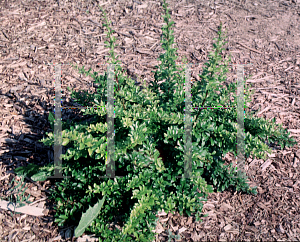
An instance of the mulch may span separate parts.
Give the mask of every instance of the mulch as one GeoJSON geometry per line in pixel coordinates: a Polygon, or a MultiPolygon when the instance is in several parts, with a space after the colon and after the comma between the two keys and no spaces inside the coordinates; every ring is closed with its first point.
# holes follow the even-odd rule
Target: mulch
{"type": "MultiPolygon", "coordinates": [[[[0,197],[8,196],[9,184],[15,176],[12,169],[31,163],[43,165],[53,161],[53,150],[38,142],[50,128],[47,120],[49,111],[54,111],[54,84],[55,64],[62,63],[62,106],[77,106],[66,89],[67,85],[78,90],[94,91],[90,78],[80,74],[68,64],[73,63],[101,72],[108,57],[108,49],[104,47],[105,36],[98,4],[108,12],[108,18],[112,23],[118,46],[116,51],[129,75],[138,82],[142,79],[148,82],[153,76],[154,66],[160,63],[156,60],[162,52],[160,40],[163,8],[158,1],[113,0],[105,1],[86,0],[82,1],[53,0],[45,1],[14,0],[1,2],[0,9],[1,30],[0,35],[0,147],[0,197]]],[[[245,76],[253,75],[246,83],[251,85],[255,92],[247,110],[255,112],[255,116],[270,120],[276,116],[276,123],[281,123],[299,143],[300,137],[300,51],[300,0],[262,1],[220,1],[191,1],[171,2],[171,17],[175,22],[175,41],[178,45],[179,63],[184,55],[190,63],[199,63],[192,68],[192,79],[198,80],[198,75],[212,48],[212,42],[220,21],[228,31],[228,42],[226,52],[231,54],[233,63],[252,64],[244,67],[245,76]]],[[[204,205],[203,212],[209,215],[201,222],[195,222],[195,218],[162,212],[157,215],[160,221],[156,229],[158,233],[156,241],[168,241],[169,232],[181,235],[182,239],[177,241],[223,241],[227,240],[300,241],[300,228],[299,165],[300,155],[299,144],[293,147],[282,150],[272,146],[273,152],[266,161],[251,157],[246,160],[245,169],[251,185],[259,187],[257,196],[226,191],[221,193],[211,193],[204,205]]],[[[60,228],[54,222],[53,204],[49,203],[49,188],[54,186],[54,181],[38,182],[26,180],[26,195],[31,194],[29,201],[35,202],[32,207],[43,208],[43,216],[35,216],[24,214],[13,214],[4,209],[0,209],[0,241],[68,241],[72,240],[73,227],[60,228]]],[[[80,119],[82,116],[79,109],[63,109],[62,118],[80,119]]],[[[236,67],[232,65],[232,70],[227,79],[233,82],[236,77],[236,67]]],[[[92,235],[85,235],[75,241],[93,241],[92,235]]],[[[230,153],[227,157],[230,163],[230,153]]]]}

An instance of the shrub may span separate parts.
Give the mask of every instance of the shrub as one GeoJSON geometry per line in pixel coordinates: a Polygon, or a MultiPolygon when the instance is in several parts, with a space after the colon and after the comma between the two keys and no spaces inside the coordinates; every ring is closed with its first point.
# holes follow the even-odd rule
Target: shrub
{"type": "MultiPolygon", "coordinates": [[[[60,225],[78,224],[79,219],[83,216],[75,236],[80,235],[84,230],[96,234],[101,241],[151,241],[155,238],[156,212],[163,209],[167,212],[178,211],[189,216],[195,214],[198,222],[202,214],[202,203],[213,190],[222,191],[231,187],[237,191],[256,194],[256,188],[250,188],[245,177],[235,173],[232,164],[226,165],[222,159],[228,152],[236,153],[235,126],[237,115],[235,109],[193,109],[191,114],[193,118],[192,141],[192,178],[175,178],[184,174],[184,110],[185,104],[184,71],[176,66],[176,48],[172,47],[174,40],[172,28],[174,22],[170,20],[167,5],[164,0],[163,6],[166,12],[164,19],[167,26],[163,26],[162,47],[166,52],[159,57],[161,63],[156,69],[153,81],[142,90],[134,84],[134,80],[128,77],[122,69],[114,53],[115,41],[104,11],[103,12],[109,42],[105,42],[110,49],[110,64],[115,64],[116,87],[115,94],[115,168],[116,176],[124,176],[112,178],[99,178],[106,174],[106,153],[107,139],[106,134],[108,127],[106,120],[107,110],[89,108],[82,110],[83,114],[94,117],[92,121],[76,123],[71,121],[63,124],[63,144],[68,150],[62,155],[63,163],[62,174],[72,177],[56,183],[57,187],[52,190],[51,198],[55,204],[56,214],[56,221],[60,225]],[[114,221],[120,215],[122,229],[109,230],[108,224],[114,221]],[[93,220],[88,217],[92,214],[93,220]],[[95,205],[92,209],[89,205],[95,205]]],[[[222,53],[225,38],[220,24],[216,42],[200,77],[201,81],[194,83],[191,89],[193,106],[233,106],[237,102],[229,100],[230,94],[234,95],[236,84],[221,85],[226,80],[227,66],[230,59],[223,60],[222,53]],[[220,94],[215,93],[218,89],[220,94]]],[[[254,118],[248,113],[245,118],[245,151],[247,158],[251,154],[260,158],[265,158],[266,152],[272,152],[264,142],[266,138],[271,142],[278,142],[282,147],[294,144],[293,140],[289,139],[286,130],[272,122],[259,118],[254,118]]],[[[91,103],[98,106],[105,106],[107,102],[107,72],[103,75],[76,67],[80,72],[93,77],[94,81],[99,86],[96,93],[83,96],[73,91],[71,96],[82,104],[91,103]]],[[[50,146],[54,144],[53,133],[47,133],[48,137],[41,140],[44,144],[50,146]]],[[[246,99],[250,101],[250,93],[247,88],[246,99]]]]}

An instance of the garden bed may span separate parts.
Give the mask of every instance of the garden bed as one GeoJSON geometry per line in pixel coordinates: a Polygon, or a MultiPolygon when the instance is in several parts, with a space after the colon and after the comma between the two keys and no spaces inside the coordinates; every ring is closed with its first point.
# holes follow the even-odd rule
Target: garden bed
{"type": "MultiPolygon", "coordinates": [[[[53,82],[54,76],[54,67],[50,63],[77,62],[81,65],[95,67],[98,62],[104,62],[108,52],[102,45],[105,35],[100,24],[100,9],[90,1],[81,2],[53,1],[47,2],[13,1],[4,3],[1,9],[2,30],[1,39],[1,76],[1,128],[0,132],[1,148],[1,196],[9,189],[9,183],[14,176],[11,169],[31,163],[43,165],[53,160],[53,150],[38,142],[50,127],[47,120],[49,110],[53,112],[54,96],[53,82]]],[[[176,23],[175,40],[178,44],[180,56],[186,55],[190,63],[204,63],[207,59],[207,54],[212,48],[211,42],[220,18],[225,24],[229,37],[228,49],[234,57],[232,61],[239,63],[250,63],[254,65],[245,68],[245,74],[254,74],[248,82],[254,84],[255,93],[249,109],[257,111],[256,115],[270,120],[274,117],[290,131],[299,143],[300,78],[299,33],[299,4],[288,1],[259,3],[254,1],[243,3],[233,1],[223,4],[215,1],[216,5],[204,6],[196,1],[193,3],[179,3],[174,6],[171,15],[176,23]],[[243,33],[242,37],[236,34],[243,33]]],[[[274,154],[266,161],[247,158],[245,169],[252,184],[258,186],[258,196],[233,194],[229,191],[210,194],[202,212],[210,214],[201,222],[195,222],[194,218],[160,213],[161,226],[157,225],[157,241],[168,241],[168,230],[186,237],[183,241],[232,240],[258,240],[262,239],[270,241],[299,239],[300,222],[299,218],[299,146],[282,150],[273,149],[274,154]]],[[[132,2],[112,1],[102,5],[108,12],[118,36],[117,42],[121,46],[116,49],[129,74],[135,78],[140,76],[148,81],[153,77],[151,71],[158,62],[162,18],[161,13],[162,7],[154,1],[132,2]]],[[[14,241],[59,241],[71,234],[74,228],[58,228],[53,222],[54,211],[52,205],[47,203],[48,190],[55,182],[51,180],[46,182],[25,181],[35,206],[43,208],[44,216],[16,214],[12,217],[9,211],[0,210],[0,239],[14,241]]],[[[75,105],[69,98],[65,87],[69,85],[82,90],[92,90],[90,79],[78,74],[70,66],[66,65],[62,67],[63,105],[75,105]]],[[[79,109],[62,111],[62,118],[80,118],[79,109]]],[[[197,79],[199,68],[192,71],[192,78],[197,79]]],[[[234,80],[234,70],[229,76],[229,80],[234,80]]]]}

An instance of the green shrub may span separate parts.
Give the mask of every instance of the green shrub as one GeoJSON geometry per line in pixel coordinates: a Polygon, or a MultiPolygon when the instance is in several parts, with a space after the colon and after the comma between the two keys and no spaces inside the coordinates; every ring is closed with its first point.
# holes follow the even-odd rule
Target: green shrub
{"type": "MultiPolygon", "coordinates": [[[[200,220],[203,203],[212,190],[223,191],[231,187],[237,191],[256,194],[256,188],[250,188],[245,177],[237,176],[232,165],[225,165],[222,159],[228,152],[236,153],[236,109],[192,109],[193,120],[192,139],[192,174],[191,178],[175,178],[184,174],[184,134],[185,80],[184,71],[176,65],[176,48],[172,47],[174,40],[172,28],[174,22],[170,20],[165,0],[163,5],[166,12],[164,19],[167,26],[163,26],[162,47],[166,52],[159,57],[161,63],[155,73],[154,79],[149,86],[142,90],[134,84],[133,80],[126,75],[114,54],[114,38],[104,11],[103,11],[109,42],[105,42],[110,49],[110,64],[115,64],[115,74],[117,78],[115,96],[115,175],[124,177],[100,178],[106,174],[106,156],[107,136],[106,109],[82,109],[83,114],[95,117],[91,122],[72,123],[63,123],[62,139],[68,151],[62,156],[63,162],[62,174],[72,177],[56,183],[57,188],[52,190],[51,198],[55,204],[56,214],[56,221],[60,225],[77,224],[83,213],[84,221],[88,220],[85,214],[99,214],[91,221],[76,230],[95,233],[101,241],[151,241],[155,239],[156,212],[162,209],[167,212],[178,211],[189,216],[193,214],[200,220]],[[108,225],[120,215],[122,219],[122,231],[108,229],[108,225]],[[92,209],[89,205],[95,205],[92,209]]],[[[214,50],[200,75],[201,81],[194,83],[191,89],[193,106],[233,106],[237,102],[229,99],[230,94],[234,94],[237,84],[222,85],[226,78],[228,60],[223,60],[222,53],[225,38],[222,33],[222,24],[220,24],[214,50]],[[218,89],[220,94],[215,93],[218,89]]],[[[276,142],[283,147],[295,143],[288,136],[287,132],[279,126],[262,119],[254,118],[246,113],[245,122],[245,152],[247,157],[251,154],[260,158],[265,158],[266,152],[272,152],[263,141],[276,142]]],[[[81,104],[87,103],[98,106],[105,106],[107,102],[107,83],[108,73],[99,76],[97,72],[85,71],[83,67],[79,72],[92,76],[99,87],[96,93],[84,96],[72,91],[72,96],[81,104]]],[[[47,146],[54,145],[53,132],[41,141],[47,146]]],[[[247,89],[246,99],[250,101],[250,94],[247,89]]]]}

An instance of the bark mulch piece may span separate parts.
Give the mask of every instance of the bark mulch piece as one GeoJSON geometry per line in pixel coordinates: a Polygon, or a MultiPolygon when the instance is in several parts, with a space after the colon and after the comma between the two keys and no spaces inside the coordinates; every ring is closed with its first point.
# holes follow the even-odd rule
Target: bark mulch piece
{"type": "MultiPolygon", "coordinates": [[[[158,1],[113,0],[109,1],[98,1],[92,0],[78,1],[56,0],[44,1],[2,1],[0,8],[0,20],[1,24],[0,37],[0,121],[0,167],[1,197],[7,196],[12,179],[20,180],[12,171],[18,166],[31,164],[43,165],[53,161],[53,150],[38,142],[50,128],[47,119],[49,111],[54,110],[54,64],[62,63],[62,94],[63,106],[77,106],[65,87],[69,86],[74,89],[93,91],[91,79],[80,74],[67,63],[75,63],[100,72],[107,68],[98,63],[106,63],[109,49],[104,48],[105,36],[98,4],[107,10],[119,45],[116,49],[123,66],[136,81],[144,80],[148,83],[153,76],[154,66],[160,63],[156,60],[162,52],[160,41],[163,20],[161,15],[163,8],[158,1]]],[[[245,75],[254,75],[245,83],[252,84],[255,93],[247,110],[255,112],[258,117],[262,116],[270,120],[276,116],[276,123],[282,123],[299,143],[300,133],[300,57],[299,53],[300,37],[300,0],[262,1],[197,1],[193,1],[173,1],[170,5],[171,17],[175,22],[175,41],[178,45],[179,61],[185,55],[190,63],[201,63],[192,67],[192,80],[198,80],[198,75],[212,48],[212,39],[216,37],[216,30],[221,20],[228,31],[228,43],[225,50],[233,56],[232,63],[252,63],[245,68],[245,75]]],[[[195,222],[195,218],[163,213],[157,215],[161,220],[156,229],[158,233],[156,241],[174,241],[174,235],[179,234],[182,239],[177,241],[217,241],[233,240],[300,241],[299,184],[299,167],[300,153],[298,146],[281,150],[274,146],[273,152],[267,161],[250,158],[246,160],[245,168],[251,184],[258,187],[258,196],[234,193],[228,191],[210,194],[204,205],[204,213],[208,214],[201,223],[195,222]]],[[[42,208],[45,216],[34,216],[23,214],[12,214],[4,209],[0,209],[0,241],[71,241],[74,227],[59,228],[54,223],[54,215],[53,204],[49,203],[49,188],[54,185],[53,181],[37,182],[25,179],[26,195],[30,194],[31,206],[42,208]]],[[[63,109],[62,118],[82,119],[79,109],[63,109]]],[[[228,81],[234,81],[236,77],[236,67],[232,65],[232,71],[228,77],[228,81]]],[[[92,235],[85,235],[76,241],[93,241],[92,235]]],[[[226,158],[230,163],[230,153],[226,158]]]]}

